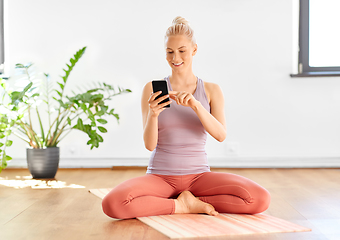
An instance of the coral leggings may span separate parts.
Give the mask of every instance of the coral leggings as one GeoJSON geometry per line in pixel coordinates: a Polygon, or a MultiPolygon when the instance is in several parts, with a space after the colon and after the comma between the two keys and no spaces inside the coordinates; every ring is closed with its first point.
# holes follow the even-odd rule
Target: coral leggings
{"type": "Polygon", "coordinates": [[[187,190],[197,197],[201,200],[214,206],[219,213],[242,213],[253,214],[263,212],[268,208],[270,201],[270,195],[268,191],[253,181],[241,176],[229,173],[211,172],[205,172],[198,174],[183,175],[175,176],[150,174],[125,181],[111,190],[107,196],[103,199],[102,204],[103,210],[105,214],[112,218],[125,219],[138,217],[171,214],[175,213],[175,204],[174,199],[182,192],[187,190]]]}

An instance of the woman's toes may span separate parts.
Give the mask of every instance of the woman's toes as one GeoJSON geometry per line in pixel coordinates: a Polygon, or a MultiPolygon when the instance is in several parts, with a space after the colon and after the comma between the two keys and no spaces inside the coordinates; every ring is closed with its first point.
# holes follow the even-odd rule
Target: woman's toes
{"type": "Polygon", "coordinates": [[[181,209],[185,209],[185,211],[176,211],[175,209],[175,212],[180,213],[205,213],[209,215],[215,216],[219,214],[218,213],[211,204],[206,203],[202,201],[195,197],[192,193],[188,191],[185,191],[181,193],[177,199],[179,203],[182,203],[181,209]]]}

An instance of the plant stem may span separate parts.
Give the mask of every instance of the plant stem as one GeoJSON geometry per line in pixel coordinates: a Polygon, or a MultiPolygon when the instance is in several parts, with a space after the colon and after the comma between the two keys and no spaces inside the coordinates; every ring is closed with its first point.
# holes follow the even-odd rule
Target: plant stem
{"type": "Polygon", "coordinates": [[[26,131],[26,135],[29,137],[30,141],[30,145],[34,148],[39,148],[39,144],[35,136],[36,134],[30,126],[22,121],[23,120],[19,120],[23,126],[21,127],[26,131]],[[36,143],[36,146],[33,142],[34,139],[36,143]],[[26,130],[27,127],[27,132],[26,130]]]}
{"type": "MultiPolygon", "coordinates": [[[[57,121],[57,120],[61,114],[66,111],[67,110],[69,109],[66,109],[61,113],[60,112],[58,116],[50,126],[48,133],[46,136],[46,140],[45,138],[46,142],[46,147],[48,144],[49,141],[50,143],[50,139],[49,139],[51,132],[52,128],[57,121]]],[[[52,139],[52,136],[51,137],[52,139]]]]}
{"type": "Polygon", "coordinates": [[[69,129],[64,129],[64,131],[62,132],[69,131],[66,133],[65,134],[58,142],[57,140],[57,144],[63,139],[71,132],[72,128],[67,128],[69,129]]]}
{"type": "MultiPolygon", "coordinates": [[[[57,144],[68,135],[71,131],[72,130],[74,129],[72,128],[66,128],[68,129],[64,129],[63,132],[68,131],[58,142],[57,140],[57,144]]],[[[90,118],[88,118],[84,120],[84,122],[88,120],[90,118]]],[[[81,114],[82,113],[78,114],[77,116],[81,114]]]]}
{"type": "MultiPolygon", "coordinates": [[[[68,118],[65,117],[69,115],[70,107],[66,109],[62,112],[64,113],[59,122],[59,123],[57,122],[58,125],[56,125],[56,130],[54,131],[53,138],[51,138],[50,143],[54,147],[57,141],[57,140],[63,131],[63,130],[67,124],[67,119],[68,118]],[[62,122],[62,121],[66,118],[66,119],[63,125],[62,122]],[[60,124],[62,127],[59,129],[60,124]]],[[[60,116],[62,113],[59,115],[60,116]]],[[[58,118],[59,120],[59,117],[58,118]]]]}
{"type": "MultiPolygon", "coordinates": [[[[56,143],[54,144],[57,144],[69,134],[73,128],[69,128],[65,129],[64,128],[68,125],[67,120],[66,120],[63,125],[61,131],[60,129],[59,133],[54,142],[56,143]],[[68,129],[68,132],[58,141],[57,141],[60,136],[63,132],[67,131],[68,129]]],[[[81,112],[79,113],[75,116],[75,117],[71,119],[71,121],[78,117],[79,116],[85,112],[81,112]]],[[[90,118],[88,118],[84,120],[84,122],[88,120],[90,118]]]]}
{"type": "Polygon", "coordinates": [[[38,109],[37,107],[36,109],[37,114],[39,121],[40,126],[41,130],[42,140],[44,143],[45,141],[44,131],[42,123],[38,109]]]}
{"type": "Polygon", "coordinates": [[[18,134],[17,135],[14,131],[13,133],[14,135],[21,139],[29,144],[30,142],[22,137],[18,134]]]}
{"type": "Polygon", "coordinates": [[[59,131],[59,132],[53,139],[52,144],[51,142],[52,146],[56,146],[55,145],[60,135],[62,134],[63,130],[66,126],[65,124],[59,131]]]}
{"type": "MultiPolygon", "coordinates": [[[[28,108],[29,121],[29,125],[32,126],[31,116],[30,109],[31,109],[30,104],[28,108]]],[[[31,128],[32,128],[32,127],[31,126],[31,128]]]]}
{"type": "MultiPolygon", "coordinates": [[[[60,136],[65,129],[65,128],[68,124],[67,118],[65,118],[73,113],[67,112],[68,113],[64,114],[60,120],[60,124],[58,124],[62,126],[58,133],[56,135],[55,134],[51,143],[52,145],[54,144],[56,144],[61,141],[57,141],[60,136]],[[66,119],[63,124],[62,123],[63,119],[66,119]]],[[[71,121],[75,119],[75,118],[85,112],[80,112],[82,113],[78,113],[75,117],[71,119],[71,121]]],[[[67,109],[70,110],[70,108],[67,109]]]]}
{"type": "Polygon", "coordinates": [[[20,128],[15,129],[17,130],[26,135],[27,135],[27,132],[24,131],[20,128]]]}
{"type": "MultiPolygon", "coordinates": [[[[85,112],[80,112],[82,113],[79,113],[74,117],[70,120],[72,121],[79,116],[85,112]]],[[[87,117],[86,121],[88,119],[87,117]]]]}
{"type": "MultiPolygon", "coordinates": [[[[49,126],[51,126],[51,116],[50,107],[49,96],[48,87],[49,89],[48,82],[48,76],[46,76],[46,96],[48,111],[47,110],[49,117],[49,126]]],[[[46,137],[47,139],[47,136],[46,137]]]]}

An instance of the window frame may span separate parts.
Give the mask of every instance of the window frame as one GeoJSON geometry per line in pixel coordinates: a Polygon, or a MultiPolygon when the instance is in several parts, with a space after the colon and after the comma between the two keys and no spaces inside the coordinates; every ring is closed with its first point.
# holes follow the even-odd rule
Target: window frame
{"type": "Polygon", "coordinates": [[[2,74],[4,69],[5,56],[4,51],[5,51],[4,46],[4,1],[2,0],[0,0],[0,66],[3,66],[1,67],[0,68],[0,74],[2,74]]]}
{"type": "Polygon", "coordinates": [[[323,76],[340,76],[340,66],[336,67],[335,66],[331,67],[313,67],[309,66],[309,6],[310,0],[299,0],[299,42],[298,65],[298,74],[291,74],[291,77],[307,77],[318,76],[316,77],[323,76]]]}

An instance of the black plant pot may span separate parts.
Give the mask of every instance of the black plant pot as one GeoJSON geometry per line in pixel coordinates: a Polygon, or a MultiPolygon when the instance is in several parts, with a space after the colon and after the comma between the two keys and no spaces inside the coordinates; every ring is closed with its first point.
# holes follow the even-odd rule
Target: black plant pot
{"type": "Polygon", "coordinates": [[[48,147],[50,148],[38,149],[27,149],[26,154],[27,152],[27,162],[29,170],[33,178],[54,178],[58,169],[59,163],[59,147],[48,147]]]}

